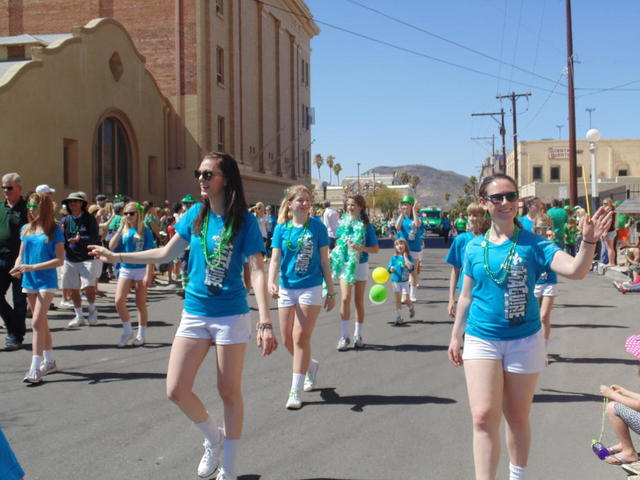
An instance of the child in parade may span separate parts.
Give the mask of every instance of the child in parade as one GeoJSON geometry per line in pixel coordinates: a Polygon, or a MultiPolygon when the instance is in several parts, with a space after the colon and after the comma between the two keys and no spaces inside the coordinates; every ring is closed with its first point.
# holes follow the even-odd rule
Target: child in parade
{"type": "Polygon", "coordinates": [[[140,252],[116,254],[98,246],[92,246],[93,254],[108,262],[121,261],[127,263],[164,263],[178,256],[190,244],[191,250],[188,268],[189,281],[186,288],[184,310],[171,350],[167,375],[167,396],[174,401],[203,434],[205,450],[197,470],[199,477],[207,478],[213,474],[221,463],[216,480],[237,480],[236,459],[243,426],[243,398],[241,388],[242,373],[246,347],[251,337],[251,321],[247,296],[242,280],[243,260],[248,257],[259,311],[259,320],[256,326],[258,346],[264,355],[268,355],[277,348],[270,318],[263,258],[265,250],[257,221],[247,208],[239,166],[230,154],[215,152],[205,155],[194,175],[197,179],[203,200],[189,209],[176,225],[176,234],[164,247],[140,252]],[[224,406],[224,428],[220,430],[193,389],[195,378],[212,344],[215,345],[218,391],[224,406]]]}
{"type": "MultiPolygon", "coordinates": [[[[551,323],[550,318],[555,298],[557,295],[557,282],[558,284],[557,274],[548,267],[540,275],[535,285],[534,294],[538,300],[540,308],[540,316],[545,344],[545,350],[548,350],[548,345],[551,329],[551,323]]],[[[555,233],[552,220],[546,213],[541,213],[536,217],[535,224],[535,232],[552,242],[556,242],[555,233]]]]}
{"type": "MultiPolygon", "coordinates": [[[[116,287],[115,298],[116,308],[121,319],[123,331],[117,344],[117,348],[123,348],[131,341],[135,347],[145,344],[145,336],[148,323],[147,296],[147,290],[153,279],[154,264],[145,265],[122,262],[116,287]],[[138,331],[135,335],[131,324],[130,314],[126,304],[128,294],[133,284],[135,286],[136,306],[138,313],[138,331]]],[[[114,251],[132,253],[151,249],[155,247],[154,236],[151,229],[144,226],[143,209],[139,203],[129,201],[123,209],[123,220],[109,243],[109,248],[114,251]]]]}
{"type": "Polygon", "coordinates": [[[597,240],[608,230],[613,214],[603,207],[583,223],[583,246],[576,257],[571,257],[553,242],[520,228],[516,221],[519,195],[515,181],[504,173],[483,178],[479,188],[480,203],[490,216],[491,226],[484,236],[474,238],[466,247],[463,288],[459,300],[448,353],[451,363],[456,366],[464,365],[470,407],[473,420],[473,446],[476,480],[495,480],[500,454],[500,427],[502,416],[506,418],[506,437],[510,463],[510,480],[525,480],[531,440],[531,429],[529,417],[538,376],[545,367],[545,351],[538,304],[533,293],[535,280],[547,267],[569,279],[581,279],[588,273],[597,240]]]}
{"type": "Polygon", "coordinates": [[[57,365],[53,355],[52,337],[48,324],[48,311],[58,286],[56,268],[64,264],[64,238],[61,228],[55,224],[52,199],[47,195],[34,193],[29,198],[27,204],[29,223],[22,228],[20,250],[14,267],[10,272],[13,277],[22,277],[22,290],[27,296],[32,316],[32,327],[33,333],[31,365],[24,378],[24,383],[39,383],[43,381],[43,376],[56,371],[57,365]]]}
{"type": "Polygon", "coordinates": [[[576,252],[577,245],[576,244],[579,231],[577,220],[575,216],[570,216],[568,219],[565,231],[565,249],[568,254],[575,256],[576,252]]]}
{"type": "Polygon", "coordinates": [[[415,317],[415,309],[409,297],[409,279],[414,267],[413,259],[409,252],[409,248],[404,238],[397,238],[394,242],[394,254],[390,259],[387,269],[391,274],[395,298],[396,312],[395,325],[400,325],[405,322],[401,314],[402,306],[402,298],[406,298],[405,302],[409,310],[410,319],[415,317]]]}
{"type": "Polygon", "coordinates": [[[417,301],[416,296],[416,290],[419,283],[419,275],[421,267],[422,253],[422,236],[423,232],[422,225],[422,221],[419,214],[419,205],[412,196],[405,196],[400,203],[400,214],[396,221],[397,237],[406,239],[410,253],[414,260],[415,267],[411,274],[410,281],[409,298],[411,302],[415,303],[417,301]]]}
{"type": "Polygon", "coordinates": [[[462,291],[463,275],[462,267],[467,244],[475,237],[484,234],[488,226],[487,222],[484,218],[484,210],[480,204],[476,202],[472,202],[467,207],[468,227],[469,231],[460,234],[456,236],[444,260],[452,266],[450,277],[449,286],[448,314],[450,318],[455,318],[456,310],[456,288],[459,294],[462,291]]]}
{"type": "Polygon", "coordinates": [[[356,311],[356,321],[353,339],[354,348],[362,348],[364,344],[362,338],[365,315],[364,302],[366,285],[369,274],[368,256],[379,251],[378,243],[374,228],[370,223],[366,210],[366,201],[360,194],[352,194],[347,197],[345,208],[346,212],[340,222],[337,234],[337,243],[331,254],[331,260],[332,278],[340,280],[341,297],[340,314],[341,336],[337,345],[337,350],[346,351],[351,342],[349,330],[350,322],[350,302],[354,299],[356,311]]]}
{"type": "Polygon", "coordinates": [[[289,187],[288,193],[281,205],[278,221],[272,240],[272,260],[270,264],[268,289],[272,296],[278,299],[280,329],[284,345],[293,357],[293,372],[291,388],[286,405],[287,409],[299,409],[302,405],[302,391],[310,391],[315,387],[319,362],[311,357],[311,336],[322,305],[329,311],[335,306],[335,291],[330,269],[328,248],[329,240],[326,227],[317,219],[309,215],[311,204],[311,193],[308,188],[302,185],[289,187]],[[322,286],[323,278],[327,286],[326,301],[322,301],[322,286]],[[278,273],[281,279],[278,284],[278,273]]]}

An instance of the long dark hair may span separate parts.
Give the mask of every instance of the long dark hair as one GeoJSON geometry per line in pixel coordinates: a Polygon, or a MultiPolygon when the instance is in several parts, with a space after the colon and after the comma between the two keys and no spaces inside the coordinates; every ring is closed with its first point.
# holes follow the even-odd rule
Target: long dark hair
{"type": "MultiPolygon", "coordinates": [[[[351,194],[347,196],[346,200],[353,199],[357,205],[361,208],[360,218],[365,225],[369,225],[370,221],[368,215],[366,211],[367,206],[365,198],[359,194],[351,194]]],[[[346,205],[345,209],[346,211],[346,205]]]]}
{"type": "MultiPolygon", "coordinates": [[[[218,162],[217,165],[220,169],[226,181],[224,188],[224,199],[225,233],[228,232],[229,237],[228,241],[232,242],[240,229],[248,208],[245,197],[240,172],[237,164],[235,160],[231,155],[221,152],[211,152],[204,155],[203,160],[213,160],[218,162]]],[[[196,235],[200,235],[202,227],[211,210],[211,206],[208,197],[204,197],[203,200],[204,205],[200,210],[194,222],[193,230],[196,235]]]]}
{"type": "MultiPolygon", "coordinates": [[[[478,192],[479,197],[483,199],[487,198],[486,192],[489,185],[493,182],[501,179],[509,181],[514,187],[516,192],[518,190],[517,183],[513,178],[508,175],[500,173],[495,174],[487,177],[485,177],[482,181],[479,187],[478,192]]],[[[522,230],[522,226],[517,217],[517,213],[514,219],[514,224],[522,230]]]]}

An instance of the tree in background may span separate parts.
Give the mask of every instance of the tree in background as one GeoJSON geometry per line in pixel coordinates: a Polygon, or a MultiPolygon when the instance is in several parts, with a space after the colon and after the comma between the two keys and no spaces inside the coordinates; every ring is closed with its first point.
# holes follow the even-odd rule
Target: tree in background
{"type": "Polygon", "coordinates": [[[444,194],[444,198],[445,202],[449,202],[451,196],[452,195],[448,192],[444,194]]]}
{"type": "Polygon", "coordinates": [[[477,200],[477,195],[478,181],[475,176],[471,176],[463,186],[463,192],[456,197],[456,202],[450,211],[451,218],[455,218],[461,213],[466,214],[467,205],[477,200]]]}
{"type": "Polygon", "coordinates": [[[340,163],[334,163],[333,167],[333,171],[335,174],[337,178],[338,185],[340,185],[339,176],[340,173],[342,169],[340,163]]]}
{"type": "Polygon", "coordinates": [[[412,188],[415,191],[418,184],[420,183],[421,179],[418,175],[412,175],[408,183],[412,188]]]}
{"type": "Polygon", "coordinates": [[[328,155],[326,158],[325,162],[326,164],[329,168],[329,175],[330,173],[329,180],[329,185],[331,185],[332,181],[331,175],[332,175],[334,164],[335,157],[332,155],[328,155]]]}
{"type": "Polygon", "coordinates": [[[369,206],[373,205],[373,198],[375,195],[375,206],[376,210],[381,210],[385,217],[393,216],[394,213],[400,203],[401,197],[397,190],[389,189],[386,185],[379,184],[373,189],[369,189],[369,193],[366,198],[369,206]]]}
{"type": "Polygon", "coordinates": [[[318,169],[319,176],[319,180],[321,180],[321,178],[320,169],[324,162],[323,157],[319,154],[317,154],[314,159],[314,163],[318,169]]]}
{"type": "Polygon", "coordinates": [[[411,174],[410,174],[407,172],[401,172],[400,176],[399,176],[401,184],[405,185],[410,183],[411,179],[411,174]]]}

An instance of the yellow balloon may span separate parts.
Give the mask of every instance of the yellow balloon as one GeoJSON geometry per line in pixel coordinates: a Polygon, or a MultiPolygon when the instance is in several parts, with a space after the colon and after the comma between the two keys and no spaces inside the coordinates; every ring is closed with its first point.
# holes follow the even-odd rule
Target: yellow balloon
{"type": "Polygon", "coordinates": [[[377,283],[382,284],[386,283],[389,279],[389,274],[387,270],[382,267],[378,267],[373,270],[372,275],[373,280],[377,283]]]}

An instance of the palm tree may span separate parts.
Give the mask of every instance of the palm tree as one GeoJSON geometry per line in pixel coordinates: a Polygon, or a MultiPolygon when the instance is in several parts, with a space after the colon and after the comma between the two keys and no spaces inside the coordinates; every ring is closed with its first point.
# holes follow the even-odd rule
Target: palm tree
{"type": "Polygon", "coordinates": [[[401,184],[406,185],[404,184],[409,184],[411,180],[411,175],[407,172],[402,172],[400,175],[400,180],[401,184]]]}
{"type": "Polygon", "coordinates": [[[417,186],[420,182],[421,180],[419,176],[418,175],[415,175],[411,176],[409,183],[412,187],[415,190],[417,186]]]}
{"type": "Polygon", "coordinates": [[[339,175],[342,169],[340,163],[334,163],[333,167],[333,171],[335,174],[337,178],[338,185],[340,184],[339,179],[339,175]]]}
{"type": "Polygon", "coordinates": [[[446,202],[449,202],[451,196],[452,195],[448,192],[444,194],[444,198],[446,202]]]}
{"type": "Polygon", "coordinates": [[[319,154],[317,154],[314,159],[314,163],[318,169],[319,176],[319,180],[321,180],[320,169],[324,162],[323,157],[319,154]]]}
{"type": "Polygon", "coordinates": [[[332,155],[328,155],[326,158],[325,162],[329,169],[330,176],[329,183],[330,185],[332,182],[332,181],[331,177],[333,169],[335,157],[332,155]]]}

